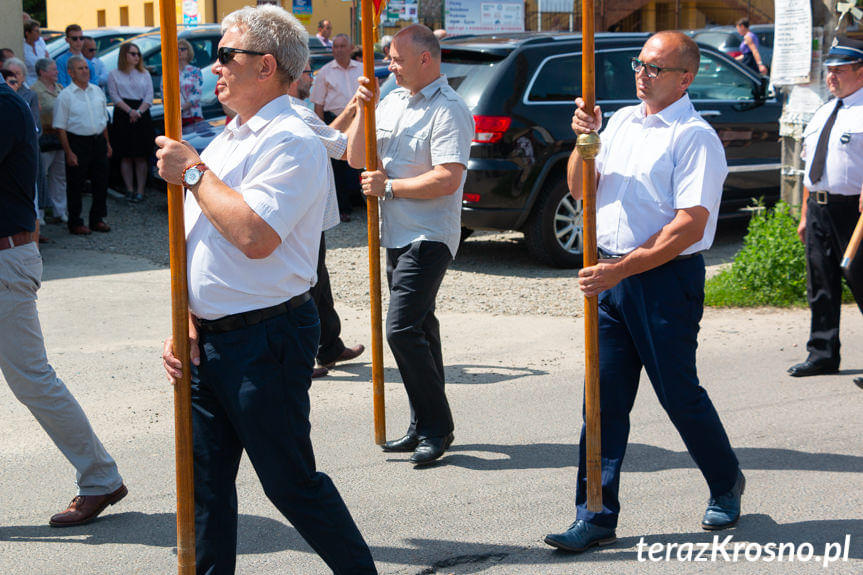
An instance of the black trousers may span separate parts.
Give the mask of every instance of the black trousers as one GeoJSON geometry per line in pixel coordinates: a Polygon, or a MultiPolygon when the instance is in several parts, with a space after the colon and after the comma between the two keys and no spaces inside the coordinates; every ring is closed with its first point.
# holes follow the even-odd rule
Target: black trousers
{"type": "Polygon", "coordinates": [[[453,431],[453,419],[445,393],[445,381],[439,323],[434,313],[436,296],[452,256],[446,245],[440,242],[418,241],[401,248],[387,249],[387,278],[390,290],[390,298],[386,324],[386,334],[389,345],[397,363],[410,402],[411,418],[408,433],[415,433],[421,437],[442,437],[453,431]]]}
{"type": "Polygon", "coordinates": [[[840,268],[841,260],[860,214],[858,210],[859,196],[849,196],[846,201],[831,194],[829,204],[819,204],[811,194],[807,204],[807,217],[805,242],[807,263],[807,289],[811,315],[810,337],[807,344],[808,360],[838,367],[841,359],[839,334],[842,287],[843,274],[862,313],[863,311],[863,255],[858,254],[847,273],[840,268]]]}
{"type": "Polygon", "coordinates": [[[325,260],[326,250],[325,235],[322,231],[317,270],[318,283],[310,289],[311,294],[319,313],[320,319],[320,340],[317,353],[317,362],[322,365],[336,360],[346,348],[340,336],[341,325],[340,319],[334,307],[334,300],[332,295],[329,275],[325,260]]]}
{"type": "Polygon", "coordinates": [[[254,325],[219,334],[201,333],[199,342],[201,354],[200,366],[192,368],[192,405],[193,410],[195,514],[197,574],[230,575],[235,569],[238,509],[235,482],[242,454],[245,450],[261,482],[265,494],[335,574],[376,574],[370,551],[331,479],[317,470],[310,437],[310,402],[308,392],[319,333],[318,315],[313,302],[308,301],[286,313],[254,325]]]}
{"type": "Polygon", "coordinates": [[[107,154],[107,143],[102,133],[94,136],[79,136],[71,133],[67,133],[69,144],[72,151],[78,158],[78,166],[71,166],[66,161],[66,186],[69,230],[84,223],[81,216],[82,206],[82,193],[84,189],[85,182],[89,179],[91,183],[92,203],[89,214],[89,224],[91,228],[103,220],[107,213],[107,191],[109,172],[109,160],[107,154]]]}
{"type": "MultiPolygon", "coordinates": [[[[353,198],[362,196],[360,179],[360,175],[363,170],[352,168],[347,161],[335,159],[331,159],[336,189],[338,205],[340,213],[351,213],[353,198]]],[[[329,124],[337,117],[332,112],[326,111],[324,114],[324,121],[329,124]]]]}

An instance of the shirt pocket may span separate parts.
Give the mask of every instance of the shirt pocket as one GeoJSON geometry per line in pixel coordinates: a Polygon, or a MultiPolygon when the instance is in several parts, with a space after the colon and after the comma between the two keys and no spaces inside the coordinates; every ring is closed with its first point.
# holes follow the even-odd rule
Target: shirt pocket
{"type": "MultiPolygon", "coordinates": [[[[863,114],[858,114],[849,122],[845,123],[841,126],[837,125],[833,129],[839,132],[839,151],[848,162],[860,161],[861,156],[863,156],[863,114]]],[[[836,136],[831,135],[831,138],[836,136]]]]}
{"type": "Polygon", "coordinates": [[[430,126],[410,126],[405,128],[400,138],[400,151],[415,159],[416,163],[430,162],[430,126]]]}

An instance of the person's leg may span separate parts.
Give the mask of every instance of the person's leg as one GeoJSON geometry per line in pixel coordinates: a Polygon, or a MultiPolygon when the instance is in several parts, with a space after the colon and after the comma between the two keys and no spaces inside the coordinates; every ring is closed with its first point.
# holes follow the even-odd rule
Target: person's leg
{"type": "Polygon", "coordinates": [[[37,291],[41,283],[42,262],[35,242],[17,248],[0,251],[0,325],[4,326],[0,331],[0,368],[11,390],[18,400],[27,407],[52,440],[77,471],[78,495],[104,495],[118,489],[123,483],[116,464],[100,442],[81,407],[48,362],[36,303],[37,291]]]}
{"type": "Polygon", "coordinates": [[[434,314],[436,295],[452,257],[446,245],[438,242],[421,241],[399,250],[388,250],[388,275],[390,279],[390,300],[386,323],[387,339],[400,371],[410,402],[413,413],[411,428],[420,438],[444,437],[453,431],[452,416],[445,393],[445,381],[441,356],[439,331],[434,314]]]}
{"type": "Polygon", "coordinates": [[[53,211],[53,215],[58,218],[68,218],[67,209],[65,163],[65,155],[62,149],[56,151],[46,152],[42,153],[43,162],[46,168],[46,178],[49,198],[53,211]]]}
{"type": "Polygon", "coordinates": [[[82,213],[82,193],[87,175],[86,168],[90,152],[86,144],[86,139],[80,138],[72,134],[67,134],[71,151],[75,154],[78,160],[78,165],[72,166],[67,162],[65,167],[67,187],[66,187],[68,215],[68,226],[70,230],[83,224],[82,213]]]}
{"type": "MultiPolygon", "coordinates": [[[[285,314],[245,329],[207,337],[219,362],[210,364],[215,372],[218,368],[217,395],[256,471],[267,496],[336,574],[360,574],[376,572],[369,550],[336,488],[328,476],[316,470],[314,455],[310,438],[310,403],[308,395],[319,332],[318,316],[313,302],[308,302],[285,314]]],[[[205,345],[204,352],[210,355],[212,351],[205,345]]]]}
{"type": "Polygon", "coordinates": [[[340,319],[334,307],[334,302],[331,290],[330,280],[325,258],[326,253],[325,235],[322,231],[317,270],[318,281],[316,285],[311,288],[311,293],[320,316],[321,334],[317,354],[318,364],[323,365],[335,361],[346,348],[340,337],[341,327],[340,319]]]}
{"type": "Polygon", "coordinates": [[[587,470],[585,428],[583,424],[579,444],[579,460],[576,497],[577,519],[611,529],[616,528],[620,511],[619,490],[621,468],[627,446],[630,427],[630,414],[637,392],[642,365],[625,322],[618,309],[620,299],[627,297],[627,285],[620,285],[600,295],[598,321],[601,442],[602,468],[601,476],[603,509],[599,512],[592,512],[587,510],[587,470]]]}
{"type": "Polygon", "coordinates": [[[640,294],[633,291],[629,301],[631,305],[626,316],[633,340],[660,402],[680,434],[690,454],[706,479],[712,496],[717,497],[726,493],[735,485],[739,471],[739,463],[715,408],[706,391],[699,383],[696,366],[697,335],[703,311],[704,289],[704,264],[701,255],[690,259],[674,261],[639,275],[640,294]]]}
{"type": "Polygon", "coordinates": [[[134,193],[134,159],[129,157],[125,157],[120,160],[120,167],[121,177],[126,190],[127,195],[130,195],[134,193]]]}
{"type": "Polygon", "coordinates": [[[107,190],[110,166],[109,159],[107,155],[107,143],[104,137],[100,135],[94,142],[92,158],[89,173],[91,183],[92,201],[89,217],[89,225],[92,230],[107,216],[107,190]]]}
{"type": "Polygon", "coordinates": [[[148,162],[147,158],[138,157],[134,159],[136,184],[136,194],[139,196],[143,196],[146,186],[147,180],[148,162]]]}
{"type": "Polygon", "coordinates": [[[833,239],[834,231],[828,207],[817,203],[811,196],[807,206],[807,219],[805,243],[807,266],[807,290],[811,314],[810,338],[807,344],[808,360],[814,363],[823,364],[831,368],[838,368],[840,361],[839,323],[841,307],[841,274],[838,264],[842,254],[836,254],[837,247],[833,239]]]}
{"type": "MultiPolygon", "coordinates": [[[[834,221],[837,246],[836,252],[839,258],[840,263],[860,216],[859,212],[844,205],[843,209],[831,210],[831,216],[834,221]]],[[[854,297],[859,309],[863,313],[863,250],[859,249],[848,270],[842,269],[842,273],[854,297]]]]}

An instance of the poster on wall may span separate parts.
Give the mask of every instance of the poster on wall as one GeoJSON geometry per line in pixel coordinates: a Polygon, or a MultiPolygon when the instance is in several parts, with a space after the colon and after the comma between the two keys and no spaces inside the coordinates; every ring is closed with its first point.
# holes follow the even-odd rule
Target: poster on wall
{"type": "Polygon", "coordinates": [[[414,23],[418,22],[418,5],[417,0],[390,0],[386,5],[384,20],[388,24],[394,25],[399,21],[408,21],[414,23]]]}
{"type": "Polygon", "coordinates": [[[292,0],[292,12],[299,22],[308,28],[311,24],[312,14],[312,4],[311,0],[292,0]]]}
{"type": "Polygon", "coordinates": [[[194,27],[200,23],[199,19],[198,0],[182,0],[182,21],[184,26],[194,27]]]}
{"type": "Polygon", "coordinates": [[[446,0],[445,9],[445,27],[448,33],[452,34],[463,33],[517,32],[524,32],[524,1],[492,2],[481,0],[446,0]]]}

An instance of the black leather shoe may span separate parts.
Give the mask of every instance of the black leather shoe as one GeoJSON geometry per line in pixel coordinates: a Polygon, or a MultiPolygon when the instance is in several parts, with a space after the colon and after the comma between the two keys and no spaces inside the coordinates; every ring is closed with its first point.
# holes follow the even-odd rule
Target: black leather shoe
{"type": "Polygon", "coordinates": [[[413,454],[409,460],[417,466],[429,464],[440,458],[450,446],[454,439],[453,432],[444,437],[426,438],[420,441],[413,454]]]}
{"type": "Polygon", "coordinates": [[[711,498],[706,509],[701,525],[704,530],[719,530],[731,527],[735,525],[740,517],[741,503],[743,493],[745,489],[745,478],[742,472],[738,472],[738,476],[734,485],[730,491],[716,498],[711,498]]]}
{"type": "Polygon", "coordinates": [[[837,366],[824,363],[818,363],[807,360],[803,362],[795,365],[787,370],[788,374],[794,377],[804,377],[818,375],[837,373],[839,371],[837,366]]]}
{"type": "Polygon", "coordinates": [[[407,434],[400,438],[384,443],[381,447],[384,452],[411,452],[416,449],[420,442],[416,434],[407,434]]]}
{"type": "Polygon", "coordinates": [[[855,384],[856,385],[860,388],[863,389],[863,377],[858,377],[853,380],[855,384]]]}
{"type": "Polygon", "coordinates": [[[567,551],[580,553],[594,546],[605,546],[613,544],[617,541],[615,530],[595,525],[582,520],[577,520],[565,532],[557,534],[549,534],[544,538],[544,542],[549,545],[567,551]]]}

